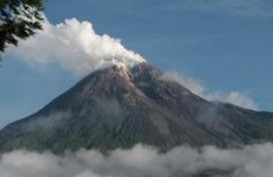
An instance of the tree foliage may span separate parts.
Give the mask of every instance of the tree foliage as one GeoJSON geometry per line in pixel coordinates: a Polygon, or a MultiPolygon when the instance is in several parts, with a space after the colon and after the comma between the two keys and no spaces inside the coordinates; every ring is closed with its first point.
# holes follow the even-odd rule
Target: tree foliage
{"type": "Polygon", "coordinates": [[[0,0],[0,54],[5,51],[6,47],[9,45],[17,45],[19,39],[25,39],[35,34],[36,31],[42,29],[43,14],[41,13],[43,10],[43,0],[0,0]]]}

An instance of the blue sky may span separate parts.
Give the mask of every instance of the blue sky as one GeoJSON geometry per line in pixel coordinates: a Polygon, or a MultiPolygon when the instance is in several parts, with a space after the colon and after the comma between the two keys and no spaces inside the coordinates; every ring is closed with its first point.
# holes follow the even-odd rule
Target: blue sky
{"type": "MultiPolygon", "coordinates": [[[[273,84],[272,79],[273,69],[273,2],[268,0],[172,0],[168,1],[162,0],[80,0],[76,1],[48,0],[45,5],[45,13],[50,23],[55,24],[61,23],[66,19],[75,18],[79,21],[85,20],[91,22],[96,32],[101,35],[105,34],[122,40],[122,44],[128,49],[135,51],[154,65],[165,71],[170,71],[185,79],[181,82],[186,84],[192,81],[204,90],[206,95],[212,95],[223,98],[228,96],[232,90],[242,94],[255,102],[260,110],[273,111],[273,84]]],[[[27,63],[18,56],[5,54],[3,65],[0,71],[0,127],[10,122],[26,116],[40,109],[57,96],[72,86],[80,79],[56,63],[46,66],[38,66],[27,63]]]]}

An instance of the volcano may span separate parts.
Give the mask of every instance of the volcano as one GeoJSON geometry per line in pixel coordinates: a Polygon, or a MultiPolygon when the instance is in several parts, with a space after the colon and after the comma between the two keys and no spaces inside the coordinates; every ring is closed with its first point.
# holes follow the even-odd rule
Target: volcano
{"type": "Polygon", "coordinates": [[[132,67],[115,66],[94,72],[90,74],[69,90],[55,99],[42,109],[30,116],[10,124],[3,128],[0,132],[0,151],[4,152],[16,149],[22,149],[42,151],[51,151],[57,153],[61,153],[67,150],[75,151],[82,148],[91,149],[109,150],[119,148],[130,148],[139,143],[156,147],[163,151],[166,151],[180,145],[185,144],[195,147],[206,145],[214,145],[222,148],[257,143],[273,140],[273,113],[265,112],[259,112],[224,103],[208,101],[194,94],[188,89],[176,82],[166,79],[160,70],[146,63],[141,63],[132,67]]]}

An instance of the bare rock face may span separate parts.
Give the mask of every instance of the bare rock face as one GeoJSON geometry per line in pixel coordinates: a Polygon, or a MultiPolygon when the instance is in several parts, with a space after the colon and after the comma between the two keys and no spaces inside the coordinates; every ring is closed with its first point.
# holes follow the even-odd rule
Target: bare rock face
{"type": "Polygon", "coordinates": [[[204,100],[176,82],[164,79],[161,71],[146,63],[142,63],[131,68],[120,67],[116,66],[92,73],[66,92],[58,97],[38,112],[28,117],[10,124],[0,131],[0,151],[7,151],[21,148],[40,151],[49,150],[59,154],[67,150],[77,150],[81,148],[106,150],[118,148],[129,148],[139,143],[155,146],[164,151],[182,144],[187,144],[192,146],[213,145],[221,147],[235,146],[273,140],[273,113],[257,112],[241,108],[233,105],[221,103],[215,103],[204,100]]]}

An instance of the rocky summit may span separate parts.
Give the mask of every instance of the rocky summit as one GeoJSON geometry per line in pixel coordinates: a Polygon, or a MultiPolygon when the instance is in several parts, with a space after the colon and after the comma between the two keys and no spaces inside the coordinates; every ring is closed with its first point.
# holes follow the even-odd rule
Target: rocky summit
{"type": "Polygon", "coordinates": [[[49,150],[56,153],[61,153],[66,150],[91,149],[107,150],[119,148],[129,148],[139,143],[154,146],[164,151],[183,144],[198,147],[204,145],[215,145],[222,148],[273,140],[273,113],[263,112],[258,112],[229,104],[210,102],[194,94],[189,90],[178,83],[165,77],[163,72],[145,62],[130,68],[116,66],[93,72],[69,90],[55,99],[37,113],[8,125],[0,131],[0,151],[4,152],[16,149],[22,149],[42,151],[49,150]]]}

